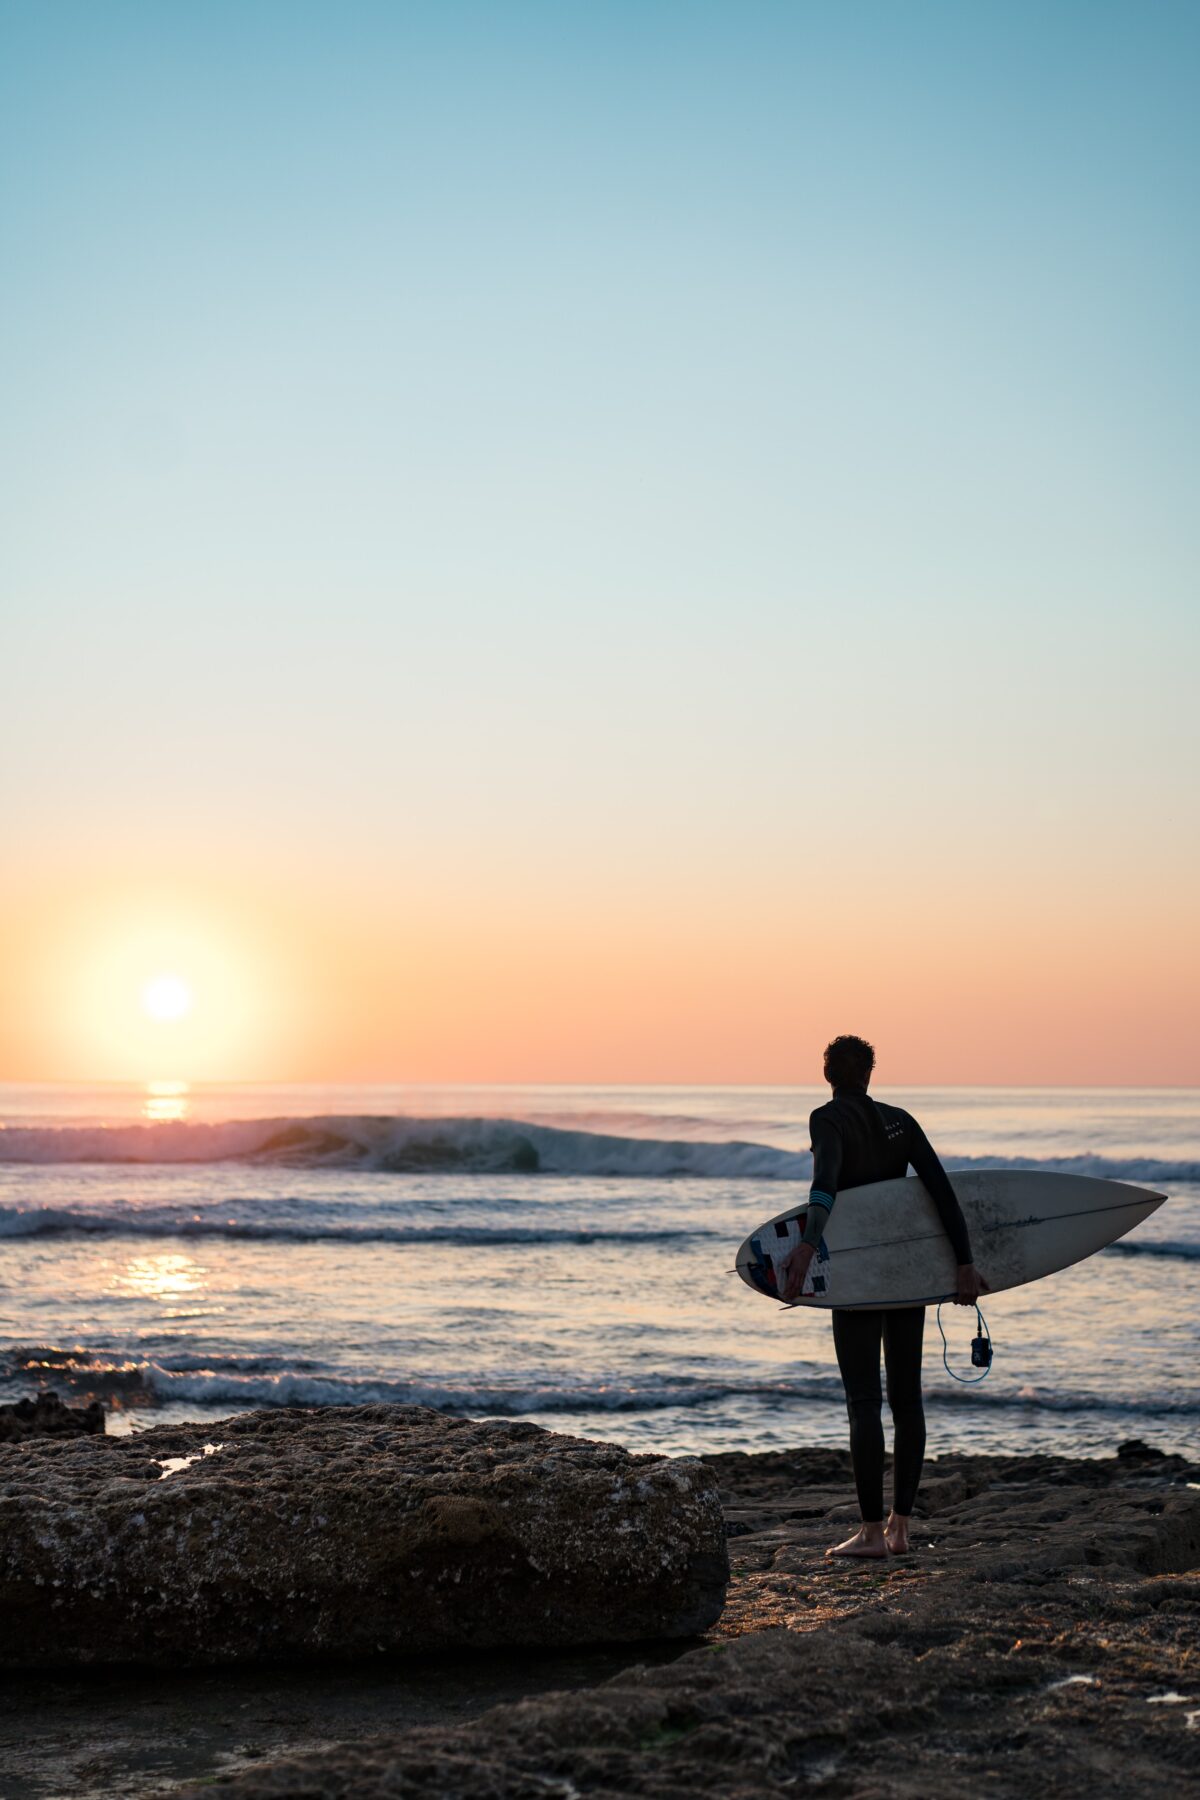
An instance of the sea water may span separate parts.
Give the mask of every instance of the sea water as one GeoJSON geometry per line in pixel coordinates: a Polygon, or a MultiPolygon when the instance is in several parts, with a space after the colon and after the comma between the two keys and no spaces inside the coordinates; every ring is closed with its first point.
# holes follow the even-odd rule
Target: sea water
{"type": "MultiPolygon", "coordinates": [[[[198,1088],[164,1082],[147,1089],[0,1086],[0,1400],[50,1388],[114,1408],[110,1430],[188,1419],[210,1422],[244,1408],[414,1401],[452,1413],[514,1418],[670,1453],[844,1442],[847,1428],[827,1315],[783,1308],[754,1294],[732,1273],[735,1248],[751,1228],[805,1194],[810,1170],[807,1118],[827,1090],[652,1088],[198,1088]]],[[[984,1302],[996,1359],[987,1381],[966,1387],[945,1374],[934,1310],[927,1317],[925,1367],[931,1450],[1105,1452],[1130,1437],[1200,1456],[1200,1096],[1190,1091],[964,1089],[880,1090],[919,1117],[950,1170],[988,1165],[1074,1171],[1158,1187],[1170,1200],[1130,1236],[1071,1270],[984,1302]]],[[[951,1366],[969,1377],[973,1312],[945,1306],[951,1366]]]]}

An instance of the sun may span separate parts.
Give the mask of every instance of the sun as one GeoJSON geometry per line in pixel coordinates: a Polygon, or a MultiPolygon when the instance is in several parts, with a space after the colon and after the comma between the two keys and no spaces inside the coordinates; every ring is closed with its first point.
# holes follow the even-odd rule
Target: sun
{"type": "Polygon", "coordinates": [[[163,973],[148,982],[142,990],[141,1004],[148,1017],[159,1022],[168,1022],[182,1019],[190,1012],[193,1000],[191,989],[181,977],[172,973],[163,973]]]}

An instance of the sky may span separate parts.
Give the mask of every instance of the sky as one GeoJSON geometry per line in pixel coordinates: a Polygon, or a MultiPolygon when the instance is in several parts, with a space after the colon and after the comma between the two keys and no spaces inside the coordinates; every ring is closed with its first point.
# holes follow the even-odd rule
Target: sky
{"type": "Polygon", "coordinates": [[[1200,10],[1151,0],[763,4],[209,0],[199,6],[0,3],[0,1079],[812,1082],[835,1031],[865,1032],[897,1083],[1200,1084],[1197,368],[1200,10]],[[145,983],[171,975],[189,986],[186,1018],[147,1017],[145,983]]]}

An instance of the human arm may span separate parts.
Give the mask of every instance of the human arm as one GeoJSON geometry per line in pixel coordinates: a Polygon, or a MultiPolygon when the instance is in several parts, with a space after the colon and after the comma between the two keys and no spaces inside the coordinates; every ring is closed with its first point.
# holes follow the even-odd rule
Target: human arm
{"type": "Polygon", "coordinates": [[[940,1161],[919,1124],[910,1120],[909,1160],[933,1201],[955,1254],[957,1266],[957,1289],[954,1300],[958,1304],[974,1304],[988,1285],[975,1268],[967,1225],[952,1186],[940,1161]]]}
{"type": "Polygon", "coordinates": [[[781,1298],[792,1302],[800,1296],[811,1263],[817,1251],[837,1194],[842,1162],[842,1144],[840,1134],[823,1109],[818,1109],[810,1117],[810,1132],[813,1155],[813,1171],[805,1230],[800,1242],[784,1262],[785,1282],[781,1298]]]}

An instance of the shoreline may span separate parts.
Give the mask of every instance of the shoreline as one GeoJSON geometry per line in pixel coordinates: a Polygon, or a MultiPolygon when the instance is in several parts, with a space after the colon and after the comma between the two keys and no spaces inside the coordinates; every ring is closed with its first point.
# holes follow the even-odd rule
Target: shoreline
{"type": "Polygon", "coordinates": [[[0,1690],[0,1757],[7,1771],[6,1800],[105,1800],[118,1794],[181,1795],[196,1781],[247,1794],[292,1792],[286,1759],[305,1758],[305,1793],[391,1794],[382,1766],[446,1767],[419,1790],[438,1795],[525,1792],[529,1732],[554,1732],[563,1779],[596,1792],[595,1709],[607,1711],[616,1756],[625,1718],[665,1705],[693,1723],[645,1730],[619,1753],[641,1793],[678,1792],[683,1773],[694,1791],[719,1793],[731,1770],[691,1741],[740,1731],[759,1792],[788,1792],[797,1755],[813,1781],[813,1745],[765,1751],[766,1719],[735,1721],[750,1689],[814,1685],[814,1742],[830,1767],[818,1782],[824,1794],[908,1793],[909,1785],[857,1786],[875,1756],[884,1775],[896,1756],[924,1794],[956,1794],[987,1771],[992,1793],[1025,1793],[1035,1746],[1044,1774],[1064,1793],[1128,1792],[1171,1770],[1175,1792],[1187,1791],[1183,1763],[1200,1749],[1200,1651],[1194,1643],[1200,1567],[1200,1464],[1130,1446],[1120,1458],[988,1457],[948,1451],[926,1463],[914,1557],[876,1565],[829,1564],[822,1551],[855,1512],[846,1451],[813,1449],[705,1456],[721,1488],[733,1573],[723,1617],[699,1643],[250,1667],[173,1674],[144,1671],[10,1677],[0,1690]],[[896,1696],[883,1721],[854,1695],[863,1662],[887,1665],[896,1696]],[[1025,1734],[1013,1779],[972,1763],[1006,1734],[1025,1734]],[[961,1723],[962,1742],[940,1776],[947,1725],[938,1693],[961,1723]],[[1090,1773],[1076,1781],[1070,1763],[1083,1733],[1090,1773]],[[912,1677],[924,1670],[928,1695],[912,1698],[912,1677]],[[372,1740],[393,1741],[375,1769],[372,1740]],[[353,1745],[355,1786],[343,1784],[353,1745]],[[1097,1755],[1110,1772],[1097,1784],[1097,1755]]]}
{"type": "MultiPolygon", "coordinates": [[[[1107,1431],[1098,1425],[1090,1443],[1062,1448],[1064,1418],[1076,1418],[1033,1396],[1019,1403],[1000,1401],[998,1409],[1030,1421],[1025,1431],[984,1432],[980,1416],[997,1402],[987,1397],[974,1400],[945,1384],[931,1388],[928,1376],[940,1383],[939,1372],[928,1370],[923,1396],[929,1427],[928,1459],[964,1454],[951,1441],[955,1424],[965,1427],[959,1435],[983,1442],[976,1454],[1000,1459],[1045,1456],[1087,1461],[1105,1457],[1122,1441],[1145,1441],[1155,1453],[1200,1463],[1200,1439],[1195,1431],[1175,1433],[1173,1415],[1160,1413],[1150,1423],[1139,1414],[1118,1412],[1105,1420],[1107,1431]]],[[[790,1437],[781,1423],[778,1441],[725,1443],[725,1432],[697,1433],[691,1443],[673,1431],[637,1433],[622,1430],[623,1423],[644,1417],[664,1424],[670,1415],[667,1407],[643,1416],[632,1406],[597,1414],[562,1410],[506,1411],[436,1407],[444,1416],[499,1424],[526,1423],[554,1433],[619,1444],[632,1453],[704,1459],[736,1455],[769,1456],[792,1453],[797,1401],[790,1396],[778,1410],[791,1421],[790,1437]]],[[[74,1414],[95,1403],[103,1409],[105,1434],[113,1438],[136,1437],[149,1430],[194,1425],[213,1428],[264,1409],[262,1402],[236,1405],[167,1401],[153,1404],[115,1403],[110,1395],[86,1386],[60,1394],[55,1382],[58,1370],[47,1376],[45,1385],[27,1385],[3,1397],[0,1416],[19,1402],[58,1397],[74,1414]]],[[[838,1391],[821,1400],[804,1396],[808,1447],[826,1450],[845,1449],[847,1438],[845,1401],[839,1382],[838,1391]]],[[[704,1409],[698,1405],[688,1411],[693,1417],[704,1409]]],[[[830,1382],[837,1381],[836,1368],[830,1369],[830,1382]]]]}

